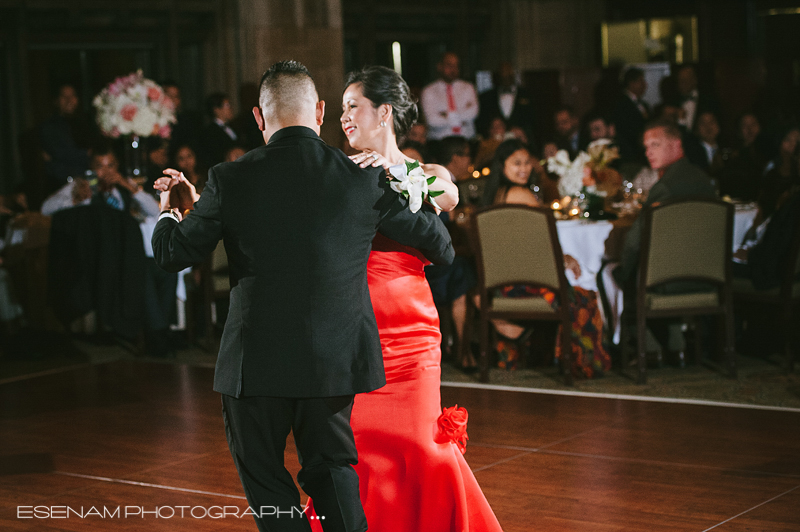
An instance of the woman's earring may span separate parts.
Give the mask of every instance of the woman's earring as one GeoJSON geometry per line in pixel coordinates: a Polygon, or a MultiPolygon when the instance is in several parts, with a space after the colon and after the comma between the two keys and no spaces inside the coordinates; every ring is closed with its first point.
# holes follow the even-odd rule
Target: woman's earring
{"type": "Polygon", "coordinates": [[[386,122],[385,121],[381,121],[380,123],[380,127],[384,127],[386,126],[386,122]]]}

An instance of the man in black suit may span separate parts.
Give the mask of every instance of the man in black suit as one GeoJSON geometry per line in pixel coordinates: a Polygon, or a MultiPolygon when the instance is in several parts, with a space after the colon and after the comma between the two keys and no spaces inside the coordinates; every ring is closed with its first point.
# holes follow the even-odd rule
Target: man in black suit
{"type": "Polygon", "coordinates": [[[229,98],[224,93],[215,93],[208,96],[206,100],[206,110],[211,121],[201,132],[200,140],[201,150],[200,157],[207,168],[224,161],[224,154],[239,141],[239,135],[230,125],[234,117],[234,113],[229,98]]]}
{"type": "MultiPolygon", "coordinates": [[[[376,229],[398,242],[420,249],[431,262],[447,265],[455,256],[447,230],[431,209],[411,214],[405,201],[389,188],[383,169],[361,169],[341,152],[326,145],[318,136],[325,110],[307,70],[297,62],[287,61],[273,65],[261,78],[259,106],[252,111],[267,144],[252,151],[235,162],[219,164],[210,170],[208,182],[192,213],[183,220],[166,198],[161,203],[167,211],[154,229],[153,244],[156,261],[173,272],[203,260],[223,237],[230,265],[231,301],[217,362],[214,389],[221,393],[228,441],[251,508],[268,508],[255,518],[261,530],[309,531],[309,524],[301,513],[299,494],[282,460],[287,436],[292,429],[302,467],[297,480],[312,499],[325,531],[366,531],[367,524],[359,498],[358,478],[353,468],[357,456],[349,421],[354,395],[379,388],[385,384],[380,344],[367,284],[366,265],[376,229]]],[[[156,186],[165,192],[185,178],[163,178],[156,186]]]]}
{"type": "Polygon", "coordinates": [[[501,117],[509,130],[515,127],[521,128],[529,140],[533,141],[534,116],[533,99],[529,91],[516,83],[516,76],[513,66],[507,62],[502,62],[495,74],[495,87],[479,95],[479,115],[476,121],[477,132],[488,139],[490,125],[495,118],[501,117]]]}
{"type": "Polygon", "coordinates": [[[627,70],[623,77],[623,92],[619,97],[612,117],[616,128],[616,138],[620,151],[621,162],[641,164],[646,163],[642,146],[642,136],[646,122],[650,117],[650,110],[642,98],[647,88],[643,70],[633,67],[627,70]]]}

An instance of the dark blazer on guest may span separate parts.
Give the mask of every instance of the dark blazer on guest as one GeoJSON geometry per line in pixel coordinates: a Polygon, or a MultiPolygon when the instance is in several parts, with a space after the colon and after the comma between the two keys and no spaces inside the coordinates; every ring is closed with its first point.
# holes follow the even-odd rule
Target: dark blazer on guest
{"type": "Polygon", "coordinates": [[[620,150],[620,157],[625,162],[646,163],[642,141],[645,124],[649,117],[645,117],[637,106],[625,93],[618,98],[613,115],[616,132],[615,138],[620,150]]]}
{"type": "Polygon", "coordinates": [[[368,290],[366,268],[373,238],[378,229],[387,237],[420,250],[433,264],[449,264],[455,255],[447,229],[431,209],[411,214],[406,201],[389,188],[383,169],[361,169],[337,149],[329,147],[309,128],[294,125],[277,131],[266,145],[253,150],[235,162],[219,164],[209,171],[209,180],[193,212],[180,222],[165,216],[157,223],[152,240],[156,263],[173,272],[203,261],[222,237],[228,257],[231,289],[230,307],[217,360],[214,389],[229,396],[332,397],[371,391],[385,384],[379,337],[368,290]]]}
{"type": "Polygon", "coordinates": [[[500,105],[499,95],[499,89],[496,87],[479,95],[479,115],[476,121],[476,127],[479,134],[487,136],[491,121],[497,117],[503,118],[508,128],[519,127],[523,129],[528,137],[530,143],[533,144],[534,140],[532,136],[533,132],[535,115],[532,96],[529,90],[522,87],[517,88],[511,115],[506,119],[503,115],[500,105]]]}
{"type": "MultiPolygon", "coordinates": [[[[687,196],[697,196],[716,197],[716,192],[708,175],[692,164],[684,157],[669,166],[659,180],[650,190],[644,207],[669,199],[687,196]]],[[[621,258],[621,263],[612,273],[619,286],[624,286],[634,282],[638,266],[643,221],[641,215],[635,221],[626,235],[621,258]]]]}
{"type": "Polygon", "coordinates": [[[225,130],[212,120],[201,132],[199,145],[201,151],[197,155],[199,160],[205,167],[209,168],[223,161],[226,152],[236,144],[237,140],[232,139],[225,130]]]}

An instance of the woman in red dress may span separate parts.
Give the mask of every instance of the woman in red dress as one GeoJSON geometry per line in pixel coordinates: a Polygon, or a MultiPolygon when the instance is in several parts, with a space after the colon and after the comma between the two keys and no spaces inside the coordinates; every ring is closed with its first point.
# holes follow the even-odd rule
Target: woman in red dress
{"type": "MultiPolygon", "coordinates": [[[[466,444],[466,410],[453,407],[442,411],[440,393],[440,336],[438,316],[423,269],[426,263],[421,254],[378,234],[375,239],[368,266],[369,289],[381,338],[387,385],[373,392],[356,396],[351,417],[359,461],[355,468],[359,476],[361,497],[370,531],[385,532],[490,532],[501,531],[501,527],[463,456],[466,444]]],[[[402,136],[416,120],[417,110],[404,79],[386,67],[371,67],[350,75],[343,96],[342,126],[352,147],[362,151],[351,157],[357,164],[389,167],[408,160],[397,147],[397,135],[402,136]]],[[[452,210],[458,202],[458,193],[445,168],[437,165],[423,165],[424,174],[439,176],[429,189],[444,191],[433,200],[441,209],[452,210]]]]}

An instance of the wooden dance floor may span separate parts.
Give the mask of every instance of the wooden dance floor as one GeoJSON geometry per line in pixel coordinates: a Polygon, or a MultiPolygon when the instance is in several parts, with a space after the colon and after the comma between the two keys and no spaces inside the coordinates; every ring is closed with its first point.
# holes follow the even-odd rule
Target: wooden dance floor
{"type": "MultiPolygon", "coordinates": [[[[550,531],[800,531],[800,416],[798,412],[554,395],[514,391],[442,387],[443,405],[459,404],[469,409],[469,444],[466,457],[506,532],[550,531]]],[[[186,531],[257,530],[250,516],[241,517],[247,506],[224,436],[219,396],[211,390],[213,369],[133,361],[77,368],[44,376],[0,384],[0,531],[186,531]]],[[[299,468],[291,442],[285,456],[293,473],[299,468]]]]}

